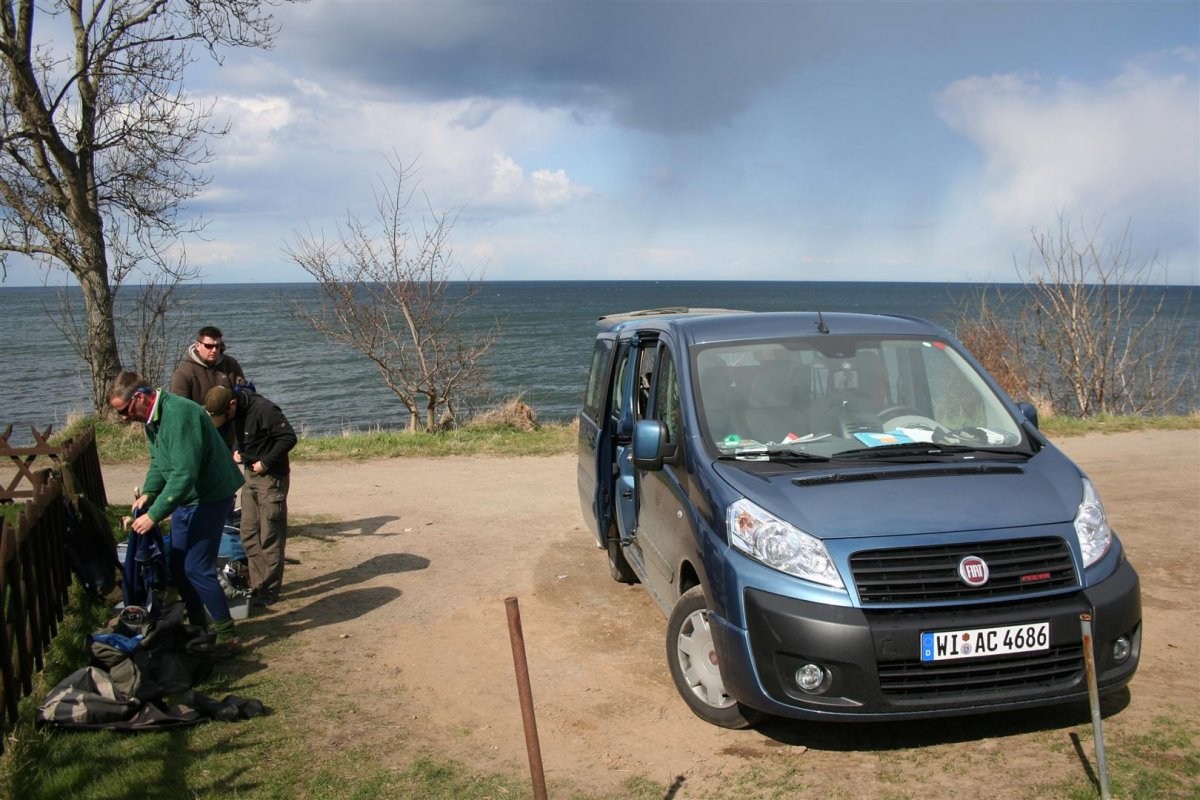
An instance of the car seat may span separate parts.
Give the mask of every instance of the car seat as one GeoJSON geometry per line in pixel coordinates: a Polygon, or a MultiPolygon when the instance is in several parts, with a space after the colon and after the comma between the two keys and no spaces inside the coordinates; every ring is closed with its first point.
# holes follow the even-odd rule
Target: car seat
{"type": "Polygon", "coordinates": [[[886,369],[881,357],[875,351],[865,350],[860,352],[852,359],[841,363],[839,369],[835,370],[833,383],[836,390],[831,391],[827,409],[836,416],[836,432],[846,437],[861,432],[881,432],[882,428],[879,412],[888,405],[887,378],[886,369]]]}
{"type": "Polygon", "coordinates": [[[772,370],[758,373],[752,381],[745,414],[747,430],[752,438],[761,442],[780,442],[790,434],[803,435],[809,430],[805,405],[799,402],[799,388],[794,382],[790,371],[772,370]]]}
{"type": "Polygon", "coordinates": [[[720,442],[730,435],[743,435],[746,429],[742,413],[743,399],[740,395],[731,367],[720,365],[704,369],[700,374],[701,404],[709,436],[713,441],[720,442]]]}

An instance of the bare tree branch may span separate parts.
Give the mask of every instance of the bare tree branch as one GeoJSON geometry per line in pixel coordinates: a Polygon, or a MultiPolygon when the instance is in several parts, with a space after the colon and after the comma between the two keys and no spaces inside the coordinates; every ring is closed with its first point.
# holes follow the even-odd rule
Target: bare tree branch
{"type": "Polygon", "coordinates": [[[454,423],[460,403],[481,392],[485,376],[480,362],[499,335],[499,322],[485,331],[464,329],[463,316],[478,286],[465,274],[465,291],[458,295],[450,292],[449,280],[455,269],[449,237],[456,217],[434,211],[427,199],[419,228],[407,214],[414,195],[405,186],[412,175],[393,159],[391,182],[375,187],[376,218],[369,223],[350,213],[332,241],[310,231],[307,236],[296,235],[294,243],[286,249],[287,256],[317,280],[322,302],[316,310],[297,305],[295,312],[318,332],[363,354],[376,366],[385,385],[395,394],[408,412],[407,429],[434,431],[454,423]]]}
{"type": "Polygon", "coordinates": [[[1198,354],[1187,343],[1186,318],[1180,313],[1170,317],[1165,308],[1166,290],[1151,282],[1163,272],[1155,258],[1141,260],[1134,256],[1131,226],[1127,225],[1115,239],[1101,239],[1099,228],[1089,230],[1074,226],[1061,214],[1056,229],[1032,232],[1033,248],[1026,265],[1015,265],[1023,286],[1018,296],[1005,297],[1012,321],[1007,327],[989,313],[959,323],[960,337],[977,343],[972,349],[994,375],[1009,373],[1011,383],[1023,383],[1045,413],[1061,413],[1091,416],[1102,414],[1169,414],[1176,410],[1180,400],[1194,392],[1198,354]],[[997,361],[1000,351],[1011,360],[1024,381],[1012,380],[1011,371],[997,361]]]}
{"type": "MultiPolygon", "coordinates": [[[[64,327],[77,332],[92,379],[92,400],[98,411],[105,407],[104,386],[120,367],[113,303],[115,290],[134,269],[146,271],[173,261],[165,256],[183,238],[203,229],[204,220],[179,220],[179,209],[209,183],[203,168],[213,160],[209,137],[224,135],[228,127],[212,122],[212,107],[198,104],[182,91],[184,70],[195,61],[192,48],[202,48],[218,61],[224,47],[269,47],[277,30],[269,10],[287,0],[107,0],[103,2],[36,2],[32,0],[0,0],[0,266],[8,253],[27,255],[46,268],[70,271],[82,289],[84,320],[64,320],[64,327]],[[40,43],[62,27],[70,31],[68,42],[40,43]]],[[[190,274],[185,265],[180,273],[165,272],[163,285],[178,285],[177,276],[190,274]]]]}

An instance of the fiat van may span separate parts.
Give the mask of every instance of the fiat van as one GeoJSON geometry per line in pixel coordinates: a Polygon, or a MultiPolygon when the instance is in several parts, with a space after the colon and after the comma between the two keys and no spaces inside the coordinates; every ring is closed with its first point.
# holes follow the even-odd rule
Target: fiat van
{"type": "Polygon", "coordinates": [[[1107,518],[1097,487],[1039,429],[1035,407],[1013,401],[947,331],[926,321],[904,316],[672,308],[611,315],[600,318],[579,423],[578,484],[583,515],[615,581],[641,584],[665,615],[667,666],[680,695],[697,717],[721,727],[746,727],[768,715],[814,720],[891,720],[968,714],[1088,701],[1081,615],[1090,614],[1096,677],[1102,693],[1126,685],[1138,666],[1141,636],[1140,582],[1107,518]]]}

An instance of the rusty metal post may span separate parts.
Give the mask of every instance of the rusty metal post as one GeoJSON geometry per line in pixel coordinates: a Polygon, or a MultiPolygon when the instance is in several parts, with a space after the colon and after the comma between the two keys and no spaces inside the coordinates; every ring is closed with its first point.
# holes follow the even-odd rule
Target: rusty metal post
{"type": "Polygon", "coordinates": [[[1102,800],[1111,800],[1104,745],[1095,660],[1092,627],[1092,618],[1090,614],[1085,613],[1080,615],[1083,647],[1096,754],[1097,758],[1097,769],[1100,785],[1102,800]]]}
{"type": "Polygon", "coordinates": [[[511,644],[531,774],[534,800],[546,800],[547,793],[533,704],[518,601],[514,595],[505,600],[511,644]]]}

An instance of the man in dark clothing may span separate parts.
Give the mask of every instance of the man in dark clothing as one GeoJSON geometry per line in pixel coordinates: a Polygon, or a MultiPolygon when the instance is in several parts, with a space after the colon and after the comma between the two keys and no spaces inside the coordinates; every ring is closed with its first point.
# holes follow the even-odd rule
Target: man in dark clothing
{"type": "Polygon", "coordinates": [[[222,332],[214,326],[205,326],[199,330],[196,342],[190,346],[172,376],[170,391],[174,394],[186,397],[202,405],[209,391],[216,386],[223,386],[231,390],[238,385],[247,383],[241,366],[232,356],[226,355],[222,332]]]}
{"type": "Polygon", "coordinates": [[[290,480],[289,452],[296,444],[297,438],[287,419],[275,403],[244,386],[234,393],[224,387],[214,387],[205,398],[205,406],[218,430],[227,421],[232,421],[234,437],[233,460],[244,467],[246,483],[242,490],[240,536],[247,558],[252,596],[259,605],[269,605],[277,599],[282,583],[287,532],[287,497],[290,480]]]}

